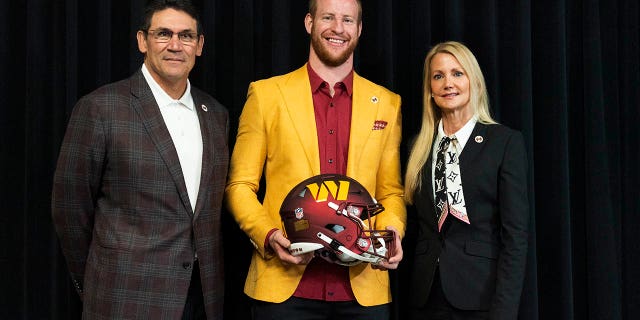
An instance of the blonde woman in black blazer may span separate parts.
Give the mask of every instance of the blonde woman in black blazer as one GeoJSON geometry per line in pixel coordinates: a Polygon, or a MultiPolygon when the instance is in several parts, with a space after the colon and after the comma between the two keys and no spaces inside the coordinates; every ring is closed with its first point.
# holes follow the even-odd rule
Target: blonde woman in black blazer
{"type": "Polygon", "coordinates": [[[457,42],[445,42],[434,46],[426,56],[424,70],[424,106],[421,131],[414,141],[407,166],[405,193],[407,203],[415,206],[408,227],[415,228],[415,238],[407,241],[415,241],[415,253],[410,273],[411,319],[516,319],[521,295],[526,260],[529,217],[526,154],[522,134],[497,123],[490,117],[487,91],[482,73],[475,57],[466,46],[457,42]],[[434,161],[442,136],[456,136],[459,165],[466,215],[466,221],[449,214],[439,228],[434,199],[434,161]]]}

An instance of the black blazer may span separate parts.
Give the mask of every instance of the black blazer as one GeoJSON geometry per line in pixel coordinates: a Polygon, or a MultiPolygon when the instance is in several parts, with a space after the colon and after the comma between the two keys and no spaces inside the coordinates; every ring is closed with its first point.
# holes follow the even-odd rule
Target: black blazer
{"type": "Polygon", "coordinates": [[[465,310],[490,310],[491,319],[516,319],[523,283],[528,244],[529,214],[526,153],[521,134],[502,125],[486,125],[477,123],[459,158],[465,199],[470,225],[450,216],[445,223],[442,233],[438,232],[433,196],[431,156],[425,165],[422,177],[422,188],[415,195],[414,223],[410,227],[416,228],[415,254],[411,276],[411,305],[422,307],[428,298],[435,270],[438,262],[444,294],[449,302],[457,308],[465,310]]]}

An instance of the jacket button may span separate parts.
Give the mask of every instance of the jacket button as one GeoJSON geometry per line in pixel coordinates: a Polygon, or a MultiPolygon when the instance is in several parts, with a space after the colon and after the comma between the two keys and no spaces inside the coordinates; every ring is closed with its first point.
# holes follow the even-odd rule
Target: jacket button
{"type": "Polygon", "coordinates": [[[192,264],[189,262],[185,262],[182,264],[183,268],[187,270],[191,268],[192,264]]]}

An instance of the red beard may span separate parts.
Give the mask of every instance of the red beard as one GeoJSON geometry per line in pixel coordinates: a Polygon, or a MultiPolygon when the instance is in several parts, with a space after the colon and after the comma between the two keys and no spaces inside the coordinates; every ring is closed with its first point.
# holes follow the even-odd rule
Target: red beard
{"type": "Polygon", "coordinates": [[[311,44],[316,54],[322,63],[328,66],[335,67],[339,66],[346,62],[353,53],[357,45],[358,39],[353,40],[352,38],[349,46],[340,54],[336,56],[329,48],[323,44],[324,38],[321,34],[317,37],[311,37],[311,44]]]}

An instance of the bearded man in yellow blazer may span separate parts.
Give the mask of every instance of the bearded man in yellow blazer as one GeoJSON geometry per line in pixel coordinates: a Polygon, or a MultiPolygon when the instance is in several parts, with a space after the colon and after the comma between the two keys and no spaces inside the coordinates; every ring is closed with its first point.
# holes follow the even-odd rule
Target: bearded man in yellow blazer
{"type": "Polygon", "coordinates": [[[241,115],[226,190],[226,203],[242,230],[247,234],[255,248],[245,285],[245,293],[253,299],[252,312],[254,319],[305,319],[304,312],[310,315],[327,314],[327,318],[388,319],[391,294],[387,269],[395,269],[403,256],[400,239],[404,235],[406,216],[400,171],[399,150],[401,127],[400,96],[361,77],[353,71],[353,53],[362,29],[362,8],[359,0],[311,0],[304,24],[311,38],[309,62],[291,73],[250,83],[247,100],[241,115]],[[349,267],[330,264],[309,254],[294,257],[286,250],[290,243],[283,234],[279,209],[288,192],[302,180],[324,173],[345,174],[361,183],[386,210],[371,219],[375,230],[388,228],[396,232],[395,249],[388,260],[376,265],[364,263],[349,267]],[[263,200],[257,196],[263,174],[266,187],[263,200]]]}

